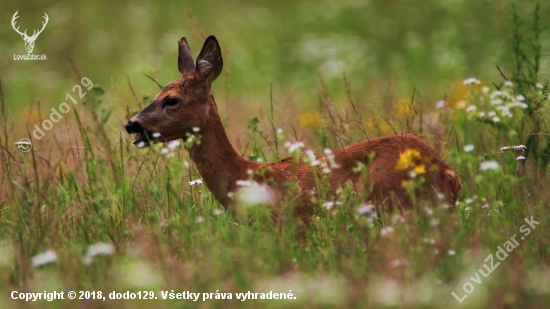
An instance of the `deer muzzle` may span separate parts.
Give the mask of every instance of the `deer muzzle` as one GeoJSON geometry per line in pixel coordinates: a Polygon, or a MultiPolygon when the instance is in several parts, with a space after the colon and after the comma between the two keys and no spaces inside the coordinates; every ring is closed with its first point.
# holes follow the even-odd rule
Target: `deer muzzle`
{"type": "Polygon", "coordinates": [[[138,134],[137,139],[133,143],[137,148],[142,148],[150,146],[151,142],[157,141],[160,136],[160,133],[154,133],[142,127],[140,123],[136,121],[129,121],[125,126],[126,131],[130,134],[138,134]]]}

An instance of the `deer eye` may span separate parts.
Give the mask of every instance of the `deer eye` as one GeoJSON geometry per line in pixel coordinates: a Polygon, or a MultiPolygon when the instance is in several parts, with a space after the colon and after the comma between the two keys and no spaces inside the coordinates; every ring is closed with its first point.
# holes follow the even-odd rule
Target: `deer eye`
{"type": "Polygon", "coordinates": [[[163,106],[173,106],[177,104],[178,103],[178,99],[174,98],[168,98],[164,101],[163,106]]]}

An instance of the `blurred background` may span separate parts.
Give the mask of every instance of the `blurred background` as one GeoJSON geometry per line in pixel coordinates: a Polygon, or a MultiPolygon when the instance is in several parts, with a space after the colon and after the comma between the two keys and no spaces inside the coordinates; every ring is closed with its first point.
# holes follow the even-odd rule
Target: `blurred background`
{"type": "MultiPolygon", "coordinates": [[[[319,109],[318,99],[320,78],[324,80],[336,102],[347,100],[342,76],[345,71],[353,95],[361,110],[389,114],[395,110],[373,106],[390,106],[401,98],[410,98],[416,86],[416,101],[430,108],[453,91],[453,83],[474,76],[483,81],[502,80],[494,65],[501,63],[506,73],[506,45],[510,34],[511,0],[399,0],[385,1],[332,0],[315,1],[301,0],[261,1],[215,0],[193,1],[41,1],[1,1],[0,13],[0,74],[7,103],[13,116],[31,117],[27,107],[39,100],[42,114],[63,102],[77,80],[67,59],[72,59],[82,74],[108,91],[103,103],[117,115],[126,109],[116,92],[131,98],[130,81],[138,97],[155,95],[159,88],[141,73],[152,75],[162,85],[179,77],[177,66],[177,41],[183,36],[187,37],[195,57],[201,50],[204,35],[216,35],[224,51],[226,71],[214,84],[216,97],[222,116],[230,109],[239,108],[240,115],[248,119],[261,110],[269,110],[270,90],[273,86],[273,101],[279,108],[286,104],[298,114],[319,109]],[[14,61],[13,54],[26,54],[23,41],[10,25],[11,18],[17,10],[20,17],[17,22],[21,30],[40,29],[44,13],[49,14],[49,23],[37,39],[33,54],[47,54],[47,61],[14,61]]],[[[536,1],[523,0],[517,4],[522,16],[530,16],[536,1]]],[[[121,114],[109,122],[118,132],[125,120],[121,114]]],[[[542,31],[542,51],[550,48],[549,31],[542,31]]],[[[542,16],[548,16],[550,3],[542,2],[542,16]]],[[[548,53],[542,58],[543,72],[548,72],[548,53]]],[[[132,112],[139,110],[137,102],[129,102],[132,112]]],[[[542,27],[547,30],[550,20],[542,17],[542,27]]],[[[30,119],[31,127],[38,121],[30,119]]]]}
{"type": "MultiPolygon", "coordinates": [[[[550,262],[548,169],[550,162],[548,94],[550,35],[550,0],[540,0],[540,36],[532,29],[536,0],[516,0],[520,25],[514,30],[513,0],[307,0],[97,1],[1,0],[0,9],[0,79],[9,114],[4,118],[0,99],[0,265],[0,308],[61,308],[70,302],[27,302],[10,300],[8,291],[95,290],[171,290],[201,292],[236,292],[293,289],[300,300],[294,308],[370,308],[374,307],[441,308],[548,308],[550,293],[550,262]],[[252,160],[277,161],[289,153],[280,145],[272,148],[273,141],[303,141],[306,147],[319,153],[374,136],[405,132],[417,133],[440,153],[459,176],[464,186],[455,212],[444,207],[422,207],[404,216],[372,210],[355,213],[360,200],[345,191],[340,200],[353,205],[334,212],[322,206],[301,243],[300,226],[285,218],[283,227],[273,224],[266,207],[223,211],[204,185],[195,185],[200,175],[182,147],[162,156],[162,143],[144,150],[133,147],[123,125],[160,90],[143,72],[163,85],[179,77],[177,66],[178,40],[185,35],[196,58],[207,35],[215,35],[222,46],[225,69],[213,86],[222,119],[235,149],[252,160]],[[483,280],[464,304],[454,303],[451,290],[462,296],[466,285],[491,254],[531,216],[542,224],[511,254],[492,276],[483,280]],[[102,88],[89,91],[39,142],[32,137],[33,128],[62,103],[80,81],[73,68],[102,88]],[[490,118],[478,115],[503,107],[488,99],[505,83],[495,64],[509,77],[515,75],[514,83],[498,96],[509,101],[524,100],[530,109],[512,109],[514,117],[490,118]],[[26,55],[25,44],[9,23],[17,10],[20,31],[40,29],[46,12],[50,22],[36,40],[33,55],[47,55],[47,61],[14,61],[14,55],[26,55]],[[541,42],[540,68],[522,82],[511,66],[519,62],[516,72],[538,65],[536,42],[541,42]],[[32,151],[19,153],[14,143],[24,137],[32,139],[32,151]],[[502,146],[526,145],[527,151],[500,151],[502,146]],[[512,60],[513,41],[521,45],[514,54],[528,53],[519,61],[512,60]],[[92,258],[92,251],[105,256],[88,265],[81,257],[92,258]],[[481,83],[465,86],[465,79],[478,78],[481,83]],[[435,108],[443,100],[456,108],[435,108]],[[351,108],[346,82],[358,112],[351,108]],[[275,137],[276,128],[283,128],[284,138],[275,137]],[[498,168],[483,171],[482,162],[498,168]]],[[[75,301],[73,308],[149,308],[152,303],[75,301]]],[[[239,302],[239,307],[292,308],[292,302],[239,302]]],[[[166,302],[154,302],[157,309],[195,306],[180,301],[166,302]]],[[[227,308],[232,304],[218,301],[202,307],[227,308]]]]}

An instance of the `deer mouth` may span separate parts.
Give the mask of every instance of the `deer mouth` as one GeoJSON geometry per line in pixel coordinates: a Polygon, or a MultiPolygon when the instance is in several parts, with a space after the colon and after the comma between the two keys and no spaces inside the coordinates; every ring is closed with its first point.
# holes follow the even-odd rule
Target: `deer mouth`
{"type": "Polygon", "coordinates": [[[136,140],[133,141],[133,145],[134,145],[139,148],[144,148],[150,146],[150,139],[149,139],[147,134],[145,133],[138,133],[137,136],[136,140]]]}
{"type": "Polygon", "coordinates": [[[126,131],[130,134],[137,134],[137,139],[133,141],[133,145],[139,148],[143,148],[148,147],[152,143],[160,142],[162,136],[159,132],[155,132],[145,129],[139,122],[135,121],[129,121],[125,126],[126,131]]]}
{"type": "Polygon", "coordinates": [[[133,141],[133,145],[134,145],[138,148],[143,148],[147,147],[151,145],[151,143],[157,143],[161,141],[161,134],[157,132],[152,132],[147,130],[143,130],[145,131],[138,133],[137,138],[137,139],[133,141]]]}

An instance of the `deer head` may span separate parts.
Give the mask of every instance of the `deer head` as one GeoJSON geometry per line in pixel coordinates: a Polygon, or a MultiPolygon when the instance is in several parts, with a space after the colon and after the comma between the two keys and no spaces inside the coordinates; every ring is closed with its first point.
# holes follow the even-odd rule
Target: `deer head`
{"type": "Polygon", "coordinates": [[[187,137],[189,134],[204,129],[210,118],[217,116],[217,108],[213,99],[211,85],[221,72],[223,64],[220,47],[215,37],[210,35],[206,40],[202,49],[195,63],[193,59],[186,39],[182,38],[179,43],[178,67],[182,77],[169,83],[158,93],[150,104],[128,122],[125,127],[129,134],[138,133],[138,138],[132,143],[139,148],[147,147],[152,142],[163,142],[187,137]]]}
{"type": "Polygon", "coordinates": [[[37,32],[37,30],[33,30],[33,34],[29,37],[26,33],[27,29],[23,32],[19,32],[19,27],[18,25],[16,29],[16,19],[19,18],[18,13],[18,11],[16,11],[12,18],[11,23],[14,30],[21,35],[21,36],[25,42],[25,47],[27,51],[27,53],[31,54],[34,48],[35,42],[35,41],[40,33],[43,31],[48,22],[49,18],[47,14],[45,13],[43,17],[44,17],[45,21],[43,23],[42,29],[37,32]]]}

